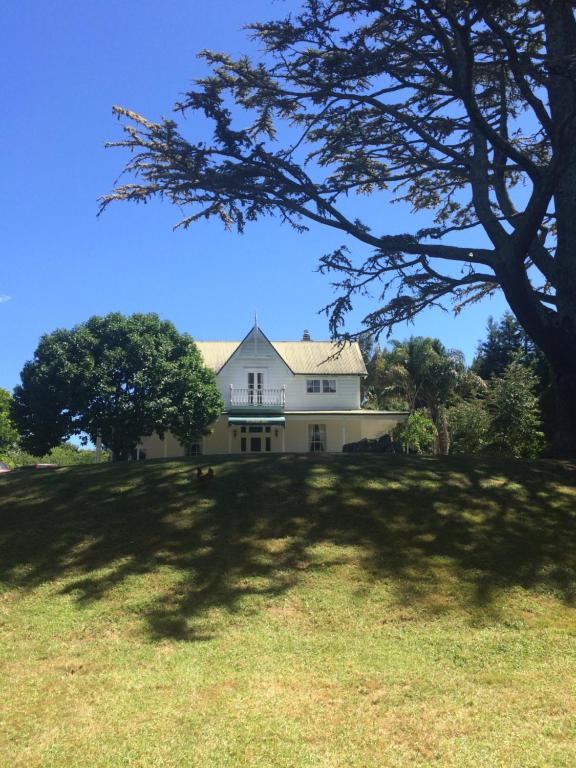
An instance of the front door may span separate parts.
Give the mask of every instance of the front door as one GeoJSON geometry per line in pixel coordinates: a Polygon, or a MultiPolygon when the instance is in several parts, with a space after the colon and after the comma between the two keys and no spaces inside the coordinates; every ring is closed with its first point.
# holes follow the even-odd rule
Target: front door
{"type": "Polygon", "coordinates": [[[231,442],[230,447],[231,452],[235,452],[239,449],[241,453],[262,453],[279,452],[282,439],[278,428],[264,425],[255,425],[251,426],[241,426],[239,436],[234,428],[236,434],[231,442]],[[236,441],[239,437],[239,445],[236,441]]]}
{"type": "Polygon", "coordinates": [[[262,371],[250,371],[248,374],[248,401],[250,405],[261,405],[263,401],[264,379],[264,375],[262,371]]]}

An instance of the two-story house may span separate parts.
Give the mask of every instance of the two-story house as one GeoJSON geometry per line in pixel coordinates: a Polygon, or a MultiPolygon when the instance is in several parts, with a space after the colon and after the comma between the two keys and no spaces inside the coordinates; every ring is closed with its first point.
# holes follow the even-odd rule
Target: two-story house
{"type": "Polygon", "coordinates": [[[216,454],[300,452],[341,452],[344,444],[379,437],[389,432],[408,415],[402,412],[367,410],[361,408],[360,380],[367,372],[358,343],[349,344],[340,349],[334,342],[312,341],[306,331],[301,341],[278,342],[270,341],[256,324],[242,341],[196,342],[206,365],[213,370],[224,402],[224,411],[213,426],[212,431],[197,444],[186,449],[170,433],[162,440],[156,435],[143,439],[137,453],[148,458],[176,457],[191,453],[216,454]]]}

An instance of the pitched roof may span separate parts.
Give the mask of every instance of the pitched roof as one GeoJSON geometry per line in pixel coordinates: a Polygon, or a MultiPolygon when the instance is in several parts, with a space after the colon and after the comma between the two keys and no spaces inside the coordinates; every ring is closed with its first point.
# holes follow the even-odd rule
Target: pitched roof
{"type": "Polygon", "coordinates": [[[290,342],[272,342],[272,344],[295,374],[348,374],[365,375],[367,372],[358,343],[352,343],[340,348],[337,343],[329,341],[295,341],[290,342]]]}
{"type": "Polygon", "coordinates": [[[218,373],[223,366],[238,347],[241,342],[235,341],[210,341],[206,342],[194,341],[199,350],[207,367],[218,373]]]}
{"type": "MultiPolygon", "coordinates": [[[[367,372],[358,343],[353,342],[340,348],[336,342],[326,341],[270,341],[272,345],[294,374],[337,375],[365,375],[367,372]]],[[[197,341],[196,344],[203,357],[206,366],[218,373],[240,344],[240,341],[197,341]]]]}

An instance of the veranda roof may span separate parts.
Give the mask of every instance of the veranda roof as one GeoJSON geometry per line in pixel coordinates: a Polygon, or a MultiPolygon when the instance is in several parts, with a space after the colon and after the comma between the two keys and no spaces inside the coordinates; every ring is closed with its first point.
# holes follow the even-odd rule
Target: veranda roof
{"type": "Polygon", "coordinates": [[[228,422],[230,426],[250,426],[254,425],[277,426],[285,426],[285,418],[282,416],[228,416],[228,422]]]}

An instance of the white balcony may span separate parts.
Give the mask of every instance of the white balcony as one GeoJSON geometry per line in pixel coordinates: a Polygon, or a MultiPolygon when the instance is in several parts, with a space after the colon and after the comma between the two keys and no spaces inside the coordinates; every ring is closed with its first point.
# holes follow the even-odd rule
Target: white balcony
{"type": "Polygon", "coordinates": [[[230,384],[230,408],[272,408],[284,410],[285,406],[285,387],[279,388],[237,388],[230,384]]]}

